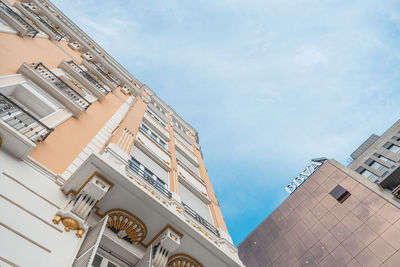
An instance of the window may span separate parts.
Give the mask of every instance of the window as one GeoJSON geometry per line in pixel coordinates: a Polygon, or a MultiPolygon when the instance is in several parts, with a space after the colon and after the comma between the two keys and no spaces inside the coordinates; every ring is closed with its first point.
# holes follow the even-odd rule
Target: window
{"type": "Polygon", "coordinates": [[[157,184],[164,188],[166,188],[166,183],[159,178],[157,176],[157,181],[156,179],[157,184]]]}
{"type": "Polygon", "coordinates": [[[153,140],[157,142],[159,141],[156,139],[158,139],[157,135],[156,135],[152,132],[150,132],[150,135],[153,140]]]}
{"type": "Polygon", "coordinates": [[[379,178],[378,176],[365,169],[363,169],[365,170],[361,172],[361,175],[365,177],[371,181],[372,182],[376,182],[379,178]]]}
{"type": "Polygon", "coordinates": [[[383,174],[389,170],[386,166],[384,166],[381,164],[375,161],[371,161],[373,162],[369,164],[370,167],[378,171],[379,173],[383,174]]]}
{"type": "Polygon", "coordinates": [[[101,255],[96,254],[94,259],[92,263],[92,266],[95,267],[100,267],[101,265],[101,263],[103,259],[103,257],[99,256],[101,255]]]}
{"type": "Polygon", "coordinates": [[[108,259],[98,254],[96,254],[92,263],[92,267],[117,267],[119,266],[112,262],[108,259]]]}
{"type": "Polygon", "coordinates": [[[400,147],[396,145],[392,144],[389,148],[389,150],[395,153],[400,154],[400,147]]]}
{"type": "Polygon", "coordinates": [[[164,141],[160,139],[159,142],[161,145],[161,146],[166,148],[167,146],[167,145],[164,141]]]}
{"type": "Polygon", "coordinates": [[[391,151],[395,153],[400,154],[400,147],[389,142],[388,142],[383,146],[386,148],[391,151]]]}
{"type": "Polygon", "coordinates": [[[132,158],[131,160],[133,165],[135,165],[133,166],[139,169],[140,168],[140,164],[136,159],[132,158]]]}
{"type": "Polygon", "coordinates": [[[393,135],[392,140],[399,141],[400,141],[400,137],[394,136],[393,135]]]}
{"type": "Polygon", "coordinates": [[[393,165],[395,164],[395,162],[381,155],[378,155],[378,158],[393,165]]]}
{"type": "Polygon", "coordinates": [[[342,186],[338,185],[330,192],[330,195],[334,197],[339,203],[343,203],[351,194],[345,189],[342,186]]]}
{"type": "Polygon", "coordinates": [[[375,162],[370,166],[375,169],[382,174],[383,174],[388,171],[388,168],[384,166],[377,162],[375,162]]]}
{"type": "Polygon", "coordinates": [[[179,185],[180,195],[183,203],[187,205],[199,215],[208,222],[212,224],[214,224],[213,223],[211,215],[208,204],[206,203],[190,190],[190,189],[180,182],[179,185]]]}
{"type": "Polygon", "coordinates": [[[9,98],[20,106],[27,110],[36,117],[40,119],[44,118],[57,111],[61,109],[60,105],[57,105],[55,101],[52,98],[52,97],[42,91],[29,83],[25,82],[19,84],[2,87],[0,91],[9,98]]]}
{"type": "Polygon", "coordinates": [[[149,110],[147,110],[147,113],[157,121],[164,127],[167,128],[167,125],[153,113],[149,110]]]}
{"type": "Polygon", "coordinates": [[[142,123],[140,127],[141,130],[148,136],[164,149],[167,150],[168,150],[168,147],[165,141],[164,141],[157,135],[145,125],[142,123]]]}
{"type": "Polygon", "coordinates": [[[140,128],[147,133],[149,130],[144,124],[141,124],[140,128]]]}
{"type": "Polygon", "coordinates": [[[166,188],[166,183],[151,171],[146,167],[134,158],[132,156],[131,161],[131,167],[133,170],[141,175],[147,176],[147,178],[153,179],[157,184],[164,188],[166,188]]]}

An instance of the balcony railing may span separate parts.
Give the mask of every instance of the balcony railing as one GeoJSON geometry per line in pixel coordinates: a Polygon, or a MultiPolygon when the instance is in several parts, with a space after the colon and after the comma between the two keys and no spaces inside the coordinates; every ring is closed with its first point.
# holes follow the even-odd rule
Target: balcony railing
{"type": "Polygon", "coordinates": [[[9,15],[20,25],[26,30],[26,34],[24,35],[34,38],[38,33],[38,31],[29,23],[24,19],[17,13],[11,8],[4,3],[4,2],[0,0],[0,9],[1,9],[9,15]]]}
{"type": "Polygon", "coordinates": [[[46,138],[53,130],[46,126],[27,111],[21,107],[13,101],[4,95],[0,93],[0,119],[7,123],[10,126],[28,138],[35,143],[38,143],[46,139],[46,138]]]}
{"type": "Polygon", "coordinates": [[[26,10],[36,19],[42,24],[50,31],[55,35],[54,39],[57,41],[61,41],[64,37],[66,40],[65,36],[55,29],[55,26],[50,25],[47,21],[37,14],[26,4],[22,4],[22,7],[26,10]]]}
{"type": "Polygon", "coordinates": [[[37,73],[38,73],[43,77],[50,83],[54,85],[56,87],[62,92],[70,98],[83,109],[85,110],[92,104],[83,97],[76,91],[63,81],[46,67],[41,63],[36,63],[38,64],[33,63],[32,65],[37,73]]]}
{"type": "Polygon", "coordinates": [[[171,192],[164,187],[164,186],[160,184],[149,175],[146,173],[141,169],[135,163],[132,158],[131,158],[129,162],[129,166],[131,170],[132,170],[136,173],[143,178],[157,190],[162,194],[168,198],[170,199],[172,196],[171,192]]]}
{"type": "Polygon", "coordinates": [[[198,222],[208,229],[211,232],[217,236],[220,237],[220,234],[217,228],[216,228],[212,225],[205,219],[202,217],[196,212],[191,208],[189,206],[182,202],[185,212],[187,213],[192,217],[198,222]]]}
{"type": "Polygon", "coordinates": [[[99,63],[95,63],[91,61],[88,62],[100,73],[108,80],[113,84],[116,86],[119,86],[119,82],[114,79],[108,71],[103,68],[99,63]]]}
{"type": "Polygon", "coordinates": [[[106,89],[105,89],[103,85],[93,77],[92,76],[89,72],[84,70],[78,65],[75,62],[71,61],[66,62],[79,73],[84,77],[92,84],[102,93],[105,95],[106,95],[110,92],[106,89]]]}

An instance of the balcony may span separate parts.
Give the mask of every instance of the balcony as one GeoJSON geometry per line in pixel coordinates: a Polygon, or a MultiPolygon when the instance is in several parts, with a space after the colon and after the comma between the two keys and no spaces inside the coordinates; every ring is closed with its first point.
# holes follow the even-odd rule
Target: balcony
{"type": "Polygon", "coordinates": [[[35,63],[29,64],[25,63],[20,67],[19,72],[23,74],[39,85],[51,95],[66,106],[74,115],[74,116],[78,116],[81,112],[87,109],[91,104],[89,101],[84,98],[81,94],[76,91],[41,63],[35,63]]]}
{"type": "Polygon", "coordinates": [[[11,8],[8,6],[2,1],[0,1],[0,17],[5,20],[8,24],[16,30],[17,30],[20,36],[22,37],[26,36],[34,38],[38,33],[38,31],[29,23],[11,8]]]}
{"type": "Polygon", "coordinates": [[[73,61],[63,61],[60,65],[61,68],[79,82],[86,88],[94,95],[98,98],[101,99],[110,92],[110,89],[105,85],[101,82],[97,80],[86,70],[81,67],[73,61]]]}
{"type": "MultiPolygon", "coordinates": [[[[137,163],[131,161],[128,155],[116,145],[112,143],[106,148],[102,154],[92,153],[66,181],[62,188],[63,192],[78,192],[83,189],[92,173],[98,173],[113,186],[101,200],[97,202],[92,213],[90,220],[98,218],[94,214],[103,218],[116,209],[120,209],[131,213],[145,224],[147,229],[147,234],[138,246],[130,244],[117,235],[108,227],[95,227],[91,229],[98,229],[103,228],[109,245],[107,249],[116,253],[118,243],[127,251],[128,246],[132,248],[140,248],[144,247],[151,248],[151,244],[159,244],[157,237],[165,237],[162,233],[167,225],[177,229],[187,237],[180,240],[181,249],[197,247],[193,254],[200,258],[201,262],[210,263],[207,259],[212,259],[211,263],[204,266],[240,266],[236,251],[233,245],[224,239],[223,233],[208,223],[195,212],[184,207],[177,199],[169,198],[171,194],[165,189],[156,185],[153,176],[149,177],[136,168],[137,163]]],[[[132,249],[132,255],[128,257],[133,260],[132,265],[140,259],[145,259],[146,266],[149,266],[147,251],[132,249]]],[[[92,236],[90,228],[87,237],[92,236]]],[[[78,257],[85,254],[78,252],[78,257]]],[[[138,263],[137,266],[145,266],[138,263]]]]}
{"type": "Polygon", "coordinates": [[[170,191],[169,191],[162,185],[155,180],[141,169],[135,163],[132,158],[130,158],[129,163],[129,168],[141,177],[146,181],[153,187],[163,195],[169,199],[171,199],[172,195],[170,191]]]}
{"type": "Polygon", "coordinates": [[[6,96],[0,93],[0,125],[1,147],[8,151],[15,156],[19,158],[25,157],[34,148],[36,144],[46,139],[53,129],[51,129],[37,119],[30,113],[6,96]]]}
{"type": "Polygon", "coordinates": [[[83,65],[92,72],[96,75],[103,78],[104,83],[114,89],[118,87],[119,85],[119,81],[115,80],[111,75],[112,74],[101,65],[99,63],[95,63],[91,61],[83,61],[83,65]]]}
{"type": "Polygon", "coordinates": [[[46,138],[50,133],[53,129],[49,128],[41,122],[28,112],[14,102],[1,93],[0,94],[0,118],[9,125],[29,139],[34,143],[38,143],[46,139],[46,138]]]}
{"type": "Polygon", "coordinates": [[[212,225],[205,219],[202,217],[191,208],[189,206],[182,202],[182,203],[184,207],[184,211],[192,217],[198,222],[215,235],[219,237],[220,237],[220,234],[217,228],[216,228],[212,225]]]}
{"type": "Polygon", "coordinates": [[[43,17],[35,13],[35,11],[40,11],[37,7],[32,4],[24,4],[26,3],[21,4],[17,2],[16,2],[15,6],[23,13],[38,25],[45,33],[49,35],[51,39],[56,41],[60,41],[64,39],[66,40],[69,39],[57,30],[58,27],[50,24],[50,23],[43,15],[43,17]]]}

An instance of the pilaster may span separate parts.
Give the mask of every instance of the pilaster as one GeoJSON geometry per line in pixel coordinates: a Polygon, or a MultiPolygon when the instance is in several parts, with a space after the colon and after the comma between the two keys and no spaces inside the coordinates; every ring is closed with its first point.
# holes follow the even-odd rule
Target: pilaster
{"type": "Polygon", "coordinates": [[[110,140],[110,144],[112,143],[116,145],[122,149],[125,153],[129,155],[134,144],[135,138],[138,131],[146,110],[148,102],[147,97],[143,94],[142,96],[137,98],[133,106],[131,107],[126,116],[119,126],[115,133],[110,140]]]}
{"type": "Polygon", "coordinates": [[[197,158],[199,166],[200,175],[206,185],[207,193],[210,199],[209,207],[216,227],[225,232],[225,233],[229,233],[228,232],[222,213],[220,209],[219,203],[216,197],[210,180],[201,155],[200,148],[197,144],[192,144],[192,148],[197,158]]]}
{"type": "MultiPolygon", "coordinates": [[[[174,133],[172,125],[170,121],[168,124],[169,136],[170,134],[169,143],[169,150],[171,154],[171,169],[169,173],[170,183],[170,191],[175,195],[179,196],[179,184],[177,166],[176,154],[175,143],[174,133]]],[[[168,117],[171,118],[171,114],[168,114],[168,117]]]]}

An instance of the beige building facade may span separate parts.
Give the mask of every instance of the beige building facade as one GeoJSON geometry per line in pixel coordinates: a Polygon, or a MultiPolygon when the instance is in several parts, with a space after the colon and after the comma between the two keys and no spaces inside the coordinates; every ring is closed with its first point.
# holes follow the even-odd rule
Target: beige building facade
{"type": "Polygon", "coordinates": [[[0,266],[150,266],[158,267],[243,266],[228,231],[203,160],[197,132],[147,86],[134,77],[50,2],[46,0],[20,1],[0,1],[0,239],[0,266]]]}

